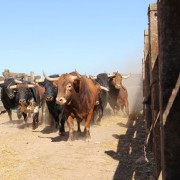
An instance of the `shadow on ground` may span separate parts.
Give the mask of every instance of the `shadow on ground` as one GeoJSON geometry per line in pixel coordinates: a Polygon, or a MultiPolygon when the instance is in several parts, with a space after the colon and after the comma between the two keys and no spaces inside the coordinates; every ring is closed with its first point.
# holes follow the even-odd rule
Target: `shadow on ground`
{"type": "Polygon", "coordinates": [[[142,115],[138,114],[134,113],[136,114],[131,114],[128,120],[127,124],[118,123],[118,125],[123,127],[127,127],[127,130],[125,135],[121,135],[115,134],[113,136],[114,138],[119,139],[117,147],[117,151],[109,150],[105,152],[108,155],[119,162],[119,163],[115,172],[113,180],[128,180],[135,179],[146,180],[154,176],[155,169],[155,166],[152,152],[144,152],[145,130],[145,123],[143,119],[142,115]],[[147,158],[146,160],[146,156],[147,154],[147,158]]]}

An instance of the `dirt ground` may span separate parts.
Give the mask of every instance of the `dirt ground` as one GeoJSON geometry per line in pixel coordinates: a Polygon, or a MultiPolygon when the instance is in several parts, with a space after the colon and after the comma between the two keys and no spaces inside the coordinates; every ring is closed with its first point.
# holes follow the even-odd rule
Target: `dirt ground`
{"type": "Polygon", "coordinates": [[[75,139],[71,145],[67,143],[68,131],[67,124],[66,127],[66,136],[63,137],[59,136],[57,131],[54,126],[50,126],[44,123],[35,130],[32,130],[31,126],[32,118],[28,120],[29,124],[28,128],[24,129],[24,124],[23,120],[17,120],[16,114],[13,114],[13,124],[9,124],[7,114],[0,115],[0,179],[5,180],[20,180],[24,179],[29,180],[81,180],[124,180],[135,179],[142,180],[153,179],[154,167],[153,154],[149,152],[147,154],[147,160],[145,159],[144,146],[145,133],[144,122],[141,116],[137,116],[135,115],[129,119],[111,115],[110,110],[102,120],[100,125],[91,125],[91,140],[88,144],[83,137],[78,137],[75,131],[75,139]]]}

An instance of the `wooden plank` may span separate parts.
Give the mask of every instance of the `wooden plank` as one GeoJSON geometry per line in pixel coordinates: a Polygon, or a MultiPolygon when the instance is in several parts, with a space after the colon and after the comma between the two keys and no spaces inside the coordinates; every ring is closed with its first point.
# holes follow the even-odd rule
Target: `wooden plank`
{"type": "Polygon", "coordinates": [[[158,120],[160,116],[160,112],[159,112],[154,123],[151,125],[150,129],[145,141],[145,145],[147,146],[149,142],[150,136],[152,132],[152,131],[155,127],[158,120]]]}
{"type": "Polygon", "coordinates": [[[165,125],[167,118],[169,114],[171,108],[173,104],[179,90],[180,84],[180,73],[178,79],[179,80],[177,80],[175,88],[173,89],[170,97],[165,110],[163,114],[163,127],[165,125]]]}

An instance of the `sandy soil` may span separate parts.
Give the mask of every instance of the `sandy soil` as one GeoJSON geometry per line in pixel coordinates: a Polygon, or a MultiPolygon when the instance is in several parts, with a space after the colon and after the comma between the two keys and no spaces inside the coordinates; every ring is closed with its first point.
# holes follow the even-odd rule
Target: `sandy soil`
{"type": "Polygon", "coordinates": [[[145,133],[144,122],[141,116],[137,115],[134,116],[129,119],[118,116],[112,116],[108,113],[109,115],[103,118],[100,126],[96,125],[91,125],[91,142],[86,142],[84,138],[77,136],[76,131],[75,134],[76,137],[72,145],[67,143],[68,131],[67,124],[66,127],[66,136],[63,137],[59,136],[57,131],[54,127],[43,124],[39,126],[36,130],[32,130],[31,125],[32,119],[28,119],[29,125],[25,130],[23,120],[17,120],[16,114],[13,115],[13,125],[8,122],[7,114],[0,115],[0,179],[5,180],[40,180],[85,180],[127,180],[131,179],[146,180],[150,178],[153,179],[154,169],[153,153],[147,152],[148,161],[144,157],[144,145],[145,133]]]}

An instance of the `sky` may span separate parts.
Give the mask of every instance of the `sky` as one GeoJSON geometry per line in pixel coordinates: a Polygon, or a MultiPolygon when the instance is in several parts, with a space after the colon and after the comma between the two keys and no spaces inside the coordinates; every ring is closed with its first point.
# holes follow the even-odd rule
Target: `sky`
{"type": "Polygon", "coordinates": [[[68,73],[77,70],[80,74],[95,75],[105,72],[110,73],[117,71],[124,74],[133,73],[141,73],[144,44],[144,31],[148,26],[148,17],[147,15],[149,3],[157,2],[152,0],[131,0],[127,1],[121,0],[25,0],[0,0],[0,77],[5,68],[13,72],[25,73],[29,74],[32,70],[35,75],[42,75],[43,69],[47,75],[68,73]]]}

